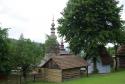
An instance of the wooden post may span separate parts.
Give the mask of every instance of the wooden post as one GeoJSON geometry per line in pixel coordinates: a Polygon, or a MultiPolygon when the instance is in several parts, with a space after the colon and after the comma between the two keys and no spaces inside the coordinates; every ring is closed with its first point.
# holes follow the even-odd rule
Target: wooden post
{"type": "Polygon", "coordinates": [[[36,71],[34,71],[32,72],[33,76],[33,82],[37,81],[36,80],[36,75],[39,73],[36,71]]]}
{"type": "Polygon", "coordinates": [[[36,80],[36,76],[37,75],[33,74],[33,82],[37,81],[36,80]]]}

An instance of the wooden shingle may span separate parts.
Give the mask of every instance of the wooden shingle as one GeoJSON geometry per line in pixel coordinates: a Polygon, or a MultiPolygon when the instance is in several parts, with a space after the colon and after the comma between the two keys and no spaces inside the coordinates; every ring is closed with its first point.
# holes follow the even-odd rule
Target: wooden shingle
{"type": "Polygon", "coordinates": [[[83,67],[87,66],[87,62],[82,58],[75,56],[53,56],[55,57],[51,57],[51,59],[46,62],[43,66],[48,62],[51,60],[55,62],[59,67],[61,69],[68,69],[72,68],[83,67]]]}

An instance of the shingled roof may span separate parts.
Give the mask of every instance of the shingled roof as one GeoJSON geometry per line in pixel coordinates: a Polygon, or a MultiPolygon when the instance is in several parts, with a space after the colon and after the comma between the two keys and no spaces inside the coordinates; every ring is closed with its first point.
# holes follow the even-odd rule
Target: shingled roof
{"type": "MultiPolygon", "coordinates": [[[[64,55],[66,56],[57,56],[51,57],[50,61],[51,60],[52,60],[58,65],[60,69],[65,69],[74,68],[87,66],[87,62],[82,58],[75,56],[68,56],[64,55]]],[[[43,65],[44,66],[49,60],[43,65]]]]}

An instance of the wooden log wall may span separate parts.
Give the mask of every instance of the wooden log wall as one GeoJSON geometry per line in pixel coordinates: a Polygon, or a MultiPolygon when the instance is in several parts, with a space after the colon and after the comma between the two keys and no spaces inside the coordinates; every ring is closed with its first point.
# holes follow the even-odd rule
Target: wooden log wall
{"type": "Polygon", "coordinates": [[[44,71],[44,76],[46,81],[55,82],[62,82],[62,70],[54,69],[49,69],[45,68],[44,71]]]}
{"type": "Polygon", "coordinates": [[[73,69],[63,70],[62,75],[62,79],[63,81],[66,80],[74,78],[77,78],[81,76],[80,72],[80,68],[77,68],[73,69]]]}

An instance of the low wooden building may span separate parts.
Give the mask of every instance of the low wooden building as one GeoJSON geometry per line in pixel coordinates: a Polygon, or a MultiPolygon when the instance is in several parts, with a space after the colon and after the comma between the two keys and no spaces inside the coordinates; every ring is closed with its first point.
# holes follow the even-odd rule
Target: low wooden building
{"type": "Polygon", "coordinates": [[[68,79],[81,77],[82,73],[80,69],[87,66],[87,65],[86,61],[82,58],[74,56],[55,56],[53,57],[52,57],[41,66],[41,68],[45,71],[43,72],[44,76],[44,80],[54,82],[61,82],[68,79]]]}
{"type": "Polygon", "coordinates": [[[119,47],[117,51],[118,64],[119,67],[121,68],[125,68],[125,45],[123,45],[119,47]]]}

